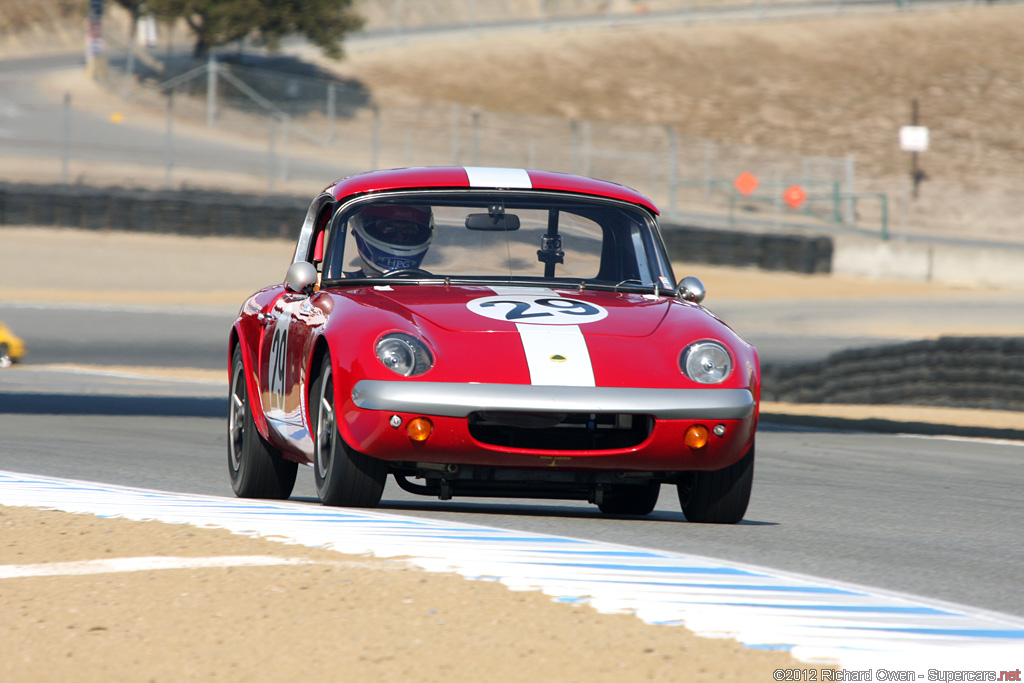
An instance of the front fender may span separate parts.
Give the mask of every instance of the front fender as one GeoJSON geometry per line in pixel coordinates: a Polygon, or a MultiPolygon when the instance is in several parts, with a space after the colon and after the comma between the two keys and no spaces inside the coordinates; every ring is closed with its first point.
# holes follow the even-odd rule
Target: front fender
{"type": "Polygon", "coordinates": [[[241,350],[247,394],[253,421],[258,431],[264,439],[269,441],[270,436],[262,401],[258,378],[258,365],[256,360],[259,355],[260,346],[259,331],[247,329],[246,319],[240,317],[233,325],[230,335],[229,348],[229,382],[230,384],[231,360],[236,345],[241,350]]]}

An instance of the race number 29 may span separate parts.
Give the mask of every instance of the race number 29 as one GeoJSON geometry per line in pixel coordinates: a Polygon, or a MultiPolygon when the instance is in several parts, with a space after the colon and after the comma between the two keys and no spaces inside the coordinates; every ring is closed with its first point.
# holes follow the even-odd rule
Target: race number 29
{"type": "Polygon", "coordinates": [[[287,314],[282,315],[274,329],[270,347],[270,354],[268,372],[268,384],[270,403],[268,407],[270,411],[284,411],[285,407],[284,397],[286,388],[287,350],[288,331],[290,318],[287,314]]]}
{"type": "Polygon", "coordinates": [[[597,305],[575,299],[553,296],[536,296],[522,295],[502,296],[498,295],[471,300],[467,305],[471,312],[492,319],[518,323],[554,325],[578,325],[597,321],[607,317],[607,310],[597,305]]]}

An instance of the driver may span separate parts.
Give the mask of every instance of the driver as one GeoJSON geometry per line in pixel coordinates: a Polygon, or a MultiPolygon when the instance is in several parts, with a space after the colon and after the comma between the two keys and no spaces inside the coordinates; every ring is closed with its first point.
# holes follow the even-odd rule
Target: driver
{"type": "Polygon", "coordinates": [[[356,276],[371,277],[380,276],[388,272],[403,269],[418,269],[434,236],[435,228],[431,208],[426,206],[377,204],[366,207],[350,219],[349,223],[362,263],[362,272],[356,276]]]}

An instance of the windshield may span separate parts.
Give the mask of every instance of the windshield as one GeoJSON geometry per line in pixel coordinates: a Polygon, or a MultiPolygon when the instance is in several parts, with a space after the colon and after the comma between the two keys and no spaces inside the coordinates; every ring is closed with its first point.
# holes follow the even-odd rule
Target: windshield
{"type": "Polygon", "coordinates": [[[462,192],[403,193],[347,204],[332,224],[323,271],[325,281],[377,278],[438,279],[550,284],[562,280],[585,286],[636,287],[669,289],[673,287],[671,268],[665,256],[651,216],[644,211],[618,202],[578,199],[534,193],[462,192]]]}

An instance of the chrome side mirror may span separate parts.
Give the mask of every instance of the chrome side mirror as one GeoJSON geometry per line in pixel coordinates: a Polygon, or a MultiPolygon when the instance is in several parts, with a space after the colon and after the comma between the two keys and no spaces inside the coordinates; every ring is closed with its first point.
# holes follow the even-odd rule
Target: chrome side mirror
{"type": "Polygon", "coordinates": [[[677,298],[699,304],[703,301],[706,295],[706,290],[704,285],[700,279],[690,276],[686,276],[680,281],[676,291],[677,298]]]}
{"type": "Polygon", "coordinates": [[[316,284],[317,280],[317,272],[315,267],[309,262],[301,261],[292,264],[289,268],[286,275],[284,283],[287,291],[299,293],[307,292],[307,289],[316,284]]]}

